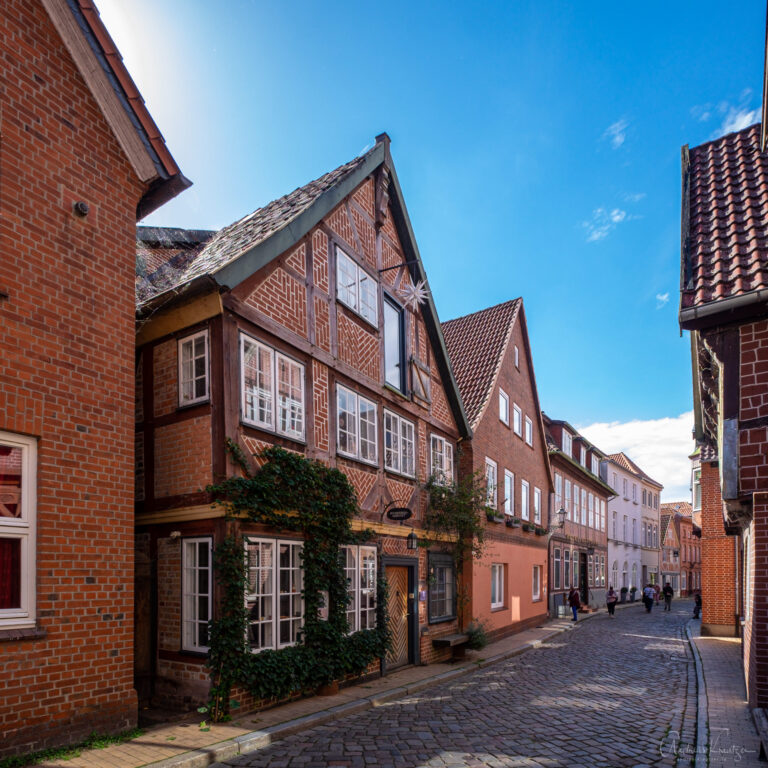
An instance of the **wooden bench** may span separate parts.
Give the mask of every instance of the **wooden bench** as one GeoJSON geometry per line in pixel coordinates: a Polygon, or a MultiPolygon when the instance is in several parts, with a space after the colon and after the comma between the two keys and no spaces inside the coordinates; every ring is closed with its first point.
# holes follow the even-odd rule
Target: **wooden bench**
{"type": "Polygon", "coordinates": [[[462,633],[454,633],[437,637],[432,640],[433,647],[438,648],[452,648],[452,659],[461,659],[465,657],[465,646],[469,639],[469,635],[462,633]]]}

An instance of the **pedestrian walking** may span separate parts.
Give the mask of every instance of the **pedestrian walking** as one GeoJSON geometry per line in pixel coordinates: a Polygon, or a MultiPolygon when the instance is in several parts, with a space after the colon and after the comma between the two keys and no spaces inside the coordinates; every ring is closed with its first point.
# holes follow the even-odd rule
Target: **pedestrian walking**
{"type": "Polygon", "coordinates": [[[702,606],[702,598],[700,590],[696,590],[694,598],[693,618],[700,618],[700,613],[702,606]]]}
{"type": "Polygon", "coordinates": [[[614,617],[615,615],[615,607],[618,600],[618,596],[612,586],[610,586],[606,596],[606,603],[609,616],[614,617]]]}
{"type": "Polygon", "coordinates": [[[658,605],[660,601],[660,599],[661,589],[660,584],[656,583],[654,586],[655,598],[655,604],[658,605]]]}
{"type": "Polygon", "coordinates": [[[576,622],[578,615],[578,611],[580,607],[580,599],[578,590],[574,587],[572,587],[568,595],[568,602],[572,610],[573,614],[572,621],[576,622]]]}
{"type": "Polygon", "coordinates": [[[671,611],[671,604],[674,591],[670,583],[667,581],[663,589],[664,600],[665,602],[664,611],[671,611]]]}
{"type": "Polygon", "coordinates": [[[654,603],[655,595],[655,591],[652,585],[649,583],[644,587],[643,594],[643,600],[647,613],[651,613],[652,608],[654,603]]]}

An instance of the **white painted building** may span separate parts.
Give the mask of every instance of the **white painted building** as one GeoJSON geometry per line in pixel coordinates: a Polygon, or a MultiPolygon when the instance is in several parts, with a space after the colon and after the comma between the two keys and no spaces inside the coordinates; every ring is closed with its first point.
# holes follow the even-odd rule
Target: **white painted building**
{"type": "MultiPolygon", "coordinates": [[[[625,587],[629,590],[633,587],[637,588],[636,599],[640,599],[642,588],[646,583],[658,581],[659,565],[659,496],[663,486],[650,478],[624,453],[617,453],[609,456],[601,465],[601,475],[604,481],[615,490],[616,496],[608,502],[608,541],[609,583],[618,591],[625,587]]],[[[628,591],[627,599],[631,599],[628,591]]]]}

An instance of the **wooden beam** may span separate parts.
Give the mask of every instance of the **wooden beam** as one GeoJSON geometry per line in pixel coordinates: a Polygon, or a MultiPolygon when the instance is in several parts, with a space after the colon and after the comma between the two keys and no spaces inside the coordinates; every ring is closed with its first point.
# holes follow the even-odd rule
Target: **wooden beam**
{"type": "Polygon", "coordinates": [[[168,310],[159,312],[141,324],[136,336],[136,345],[140,346],[211,318],[223,313],[222,299],[218,292],[211,292],[168,310]]]}

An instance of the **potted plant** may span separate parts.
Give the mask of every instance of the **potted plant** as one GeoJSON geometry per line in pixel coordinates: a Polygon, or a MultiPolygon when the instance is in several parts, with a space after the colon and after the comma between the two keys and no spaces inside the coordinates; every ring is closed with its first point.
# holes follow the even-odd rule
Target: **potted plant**
{"type": "Polygon", "coordinates": [[[519,528],[521,525],[521,519],[516,517],[507,517],[506,522],[506,526],[512,528],[519,528]]]}
{"type": "Polygon", "coordinates": [[[529,532],[534,531],[535,527],[532,523],[527,522],[523,522],[525,523],[522,523],[522,529],[525,531],[529,532]]]}
{"type": "Polygon", "coordinates": [[[638,587],[632,586],[629,591],[630,597],[630,602],[634,602],[635,600],[635,595],[638,587]]]}
{"type": "Polygon", "coordinates": [[[545,527],[539,526],[535,526],[535,531],[536,535],[543,536],[541,535],[546,535],[547,531],[545,527]]]}
{"type": "Polygon", "coordinates": [[[488,644],[488,639],[484,623],[478,619],[474,619],[466,628],[465,633],[468,637],[466,647],[471,650],[480,650],[488,644]]]}
{"type": "Polygon", "coordinates": [[[622,603],[626,602],[627,597],[628,589],[627,587],[622,587],[620,590],[620,602],[622,603]]]}
{"type": "Polygon", "coordinates": [[[489,522],[503,522],[503,517],[499,515],[497,511],[492,508],[488,507],[486,509],[486,517],[489,522]]]}

